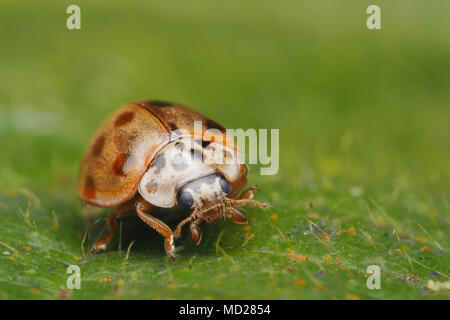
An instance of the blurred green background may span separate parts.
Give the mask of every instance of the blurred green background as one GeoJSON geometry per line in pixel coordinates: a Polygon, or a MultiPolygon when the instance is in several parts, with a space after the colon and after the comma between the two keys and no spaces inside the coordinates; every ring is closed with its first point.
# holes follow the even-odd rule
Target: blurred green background
{"type": "MultiPolygon", "coordinates": [[[[450,5],[449,1],[249,1],[131,1],[121,4],[104,1],[2,1],[0,5],[0,248],[0,299],[34,299],[79,298],[214,299],[244,298],[275,299],[400,299],[449,298],[448,291],[427,289],[428,281],[449,282],[450,220],[449,216],[450,140],[450,5]],[[256,198],[271,203],[269,210],[246,209],[250,221],[247,228],[226,222],[204,227],[203,243],[196,248],[187,234],[176,243],[181,255],[174,264],[165,257],[160,237],[134,219],[124,220],[122,241],[116,240],[105,254],[89,256],[88,245],[103,232],[87,230],[86,211],[75,194],[80,157],[92,134],[108,114],[124,103],[144,99],[158,99],[183,103],[231,128],[280,128],[280,170],[276,176],[260,176],[257,165],[250,168],[249,182],[261,185],[256,198]],[[66,266],[74,263],[82,267],[82,290],[66,290],[66,266]],[[66,8],[72,4],[80,5],[82,30],[66,30],[66,8]],[[381,265],[382,290],[366,289],[367,265],[381,265]],[[366,29],[367,5],[380,5],[382,30],[366,29]],[[127,257],[125,253],[132,240],[136,240],[127,257]]],[[[107,210],[100,210],[98,226],[103,226],[107,210]]]]}

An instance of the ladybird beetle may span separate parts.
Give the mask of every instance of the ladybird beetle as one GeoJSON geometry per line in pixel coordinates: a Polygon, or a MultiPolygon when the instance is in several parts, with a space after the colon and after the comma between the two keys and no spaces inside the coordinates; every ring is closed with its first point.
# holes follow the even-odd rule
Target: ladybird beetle
{"type": "Polygon", "coordinates": [[[164,237],[165,251],[172,259],[176,258],[174,240],[180,236],[182,226],[189,222],[192,239],[197,246],[200,242],[203,236],[198,224],[204,221],[210,223],[220,218],[230,218],[234,223],[241,224],[247,223],[245,216],[234,207],[246,204],[255,205],[263,209],[267,204],[253,200],[253,192],[257,186],[250,187],[238,194],[247,182],[247,166],[239,161],[233,139],[227,139],[226,130],[216,122],[186,107],[176,104],[159,101],[146,101],[127,104],[121,107],[104,122],[89,144],[82,160],[79,179],[79,196],[82,201],[93,206],[108,208],[115,208],[107,218],[109,233],[95,243],[92,250],[96,252],[104,250],[118,230],[116,219],[136,213],[140,219],[158,232],[164,237]],[[192,211],[173,231],[162,221],[149,214],[160,208],[170,208],[175,206],[192,211]],[[222,155],[227,161],[218,161],[218,155],[222,155]],[[201,123],[200,130],[194,130],[196,123],[201,123]]]}

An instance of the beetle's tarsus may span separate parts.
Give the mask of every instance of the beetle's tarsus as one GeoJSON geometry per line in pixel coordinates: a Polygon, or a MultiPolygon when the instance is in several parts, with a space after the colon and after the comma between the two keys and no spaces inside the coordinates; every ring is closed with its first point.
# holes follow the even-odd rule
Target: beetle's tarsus
{"type": "Polygon", "coordinates": [[[232,219],[232,222],[238,224],[247,224],[248,222],[246,217],[238,210],[232,207],[227,207],[223,210],[225,211],[227,217],[232,219]]]}
{"type": "Polygon", "coordinates": [[[190,229],[192,238],[196,246],[197,244],[197,247],[200,243],[202,239],[202,232],[200,228],[198,227],[198,223],[196,222],[192,222],[190,225],[190,229]]]}
{"type": "Polygon", "coordinates": [[[93,246],[91,250],[92,253],[96,254],[106,250],[106,245],[105,243],[101,243],[103,239],[99,240],[98,240],[93,246]]]}
{"type": "Polygon", "coordinates": [[[248,199],[248,198],[233,200],[235,199],[230,199],[226,198],[225,201],[227,204],[233,207],[235,206],[239,206],[249,204],[247,205],[252,205],[256,206],[260,208],[266,208],[268,204],[251,199],[248,199]]]}
{"type": "Polygon", "coordinates": [[[174,237],[171,233],[171,235],[165,238],[165,250],[166,252],[173,261],[175,261],[177,256],[175,253],[174,238],[174,237]]]}

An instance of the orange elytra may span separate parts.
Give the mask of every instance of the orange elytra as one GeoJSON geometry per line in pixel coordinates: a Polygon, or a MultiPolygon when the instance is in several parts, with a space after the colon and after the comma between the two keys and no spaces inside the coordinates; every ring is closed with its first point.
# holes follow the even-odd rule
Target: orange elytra
{"type": "Polygon", "coordinates": [[[196,245],[200,243],[202,235],[199,225],[203,221],[210,223],[222,217],[231,218],[233,222],[241,224],[247,222],[245,216],[234,207],[246,204],[254,205],[264,208],[265,204],[252,199],[256,186],[248,187],[239,197],[239,193],[247,181],[247,166],[239,161],[237,154],[238,150],[224,128],[216,122],[190,109],[180,105],[161,101],[144,101],[124,105],[111,115],[101,126],[89,144],[82,161],[79,179],[79,197],[84,202],[97,207],[115,208],[109,215],[107,221],[110,232],[94,244],[93,252],[104,250],[117,231],[117,218],[136,213],[142,220],[161,234],[164,238],[166,253],[175,260],[175,251],[174,240],[180,236],[182,226],[189,222],[192,237],[196,245]],[[173,231],[162,221],[148,214],[160,208],[169,208],[176,206],[192,211],[173,231]]]}

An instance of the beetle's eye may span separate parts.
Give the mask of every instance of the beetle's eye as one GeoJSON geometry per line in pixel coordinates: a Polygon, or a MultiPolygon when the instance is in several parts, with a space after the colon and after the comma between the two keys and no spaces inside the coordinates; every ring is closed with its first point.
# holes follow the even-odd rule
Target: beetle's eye
{"type": "Polygon", "coordinates": [[[193,199],[192,194],[186,191],[182,192],[179,192],[177,196],[177,202],[180,207],[184,209],[186,209],[191,208],[191,207],[193,204],[193,199]]]}
{"type": "Polygon", "coordinates": [[[227,195],[231,193],[232,189],[231,185],[225,178],[221,177],[219,182],[221,189],[222,187],[223,192],[227,194],[227,195]]]}

